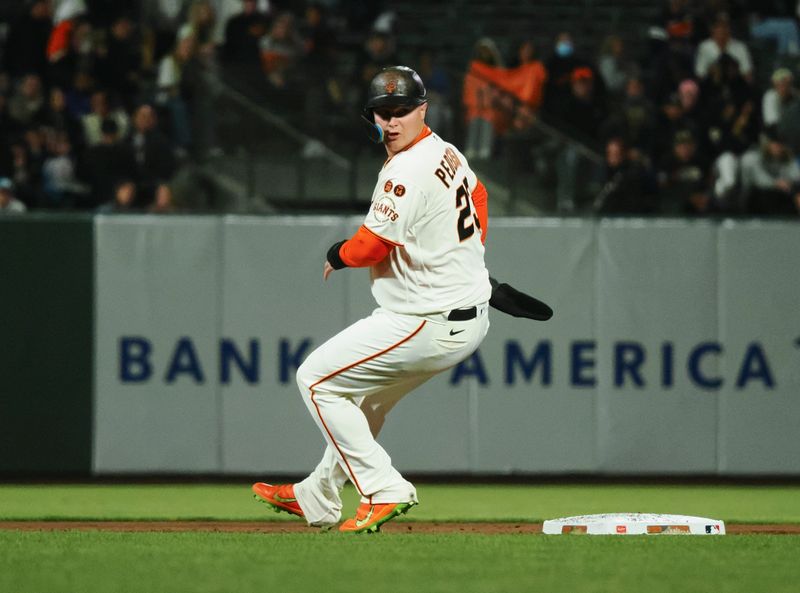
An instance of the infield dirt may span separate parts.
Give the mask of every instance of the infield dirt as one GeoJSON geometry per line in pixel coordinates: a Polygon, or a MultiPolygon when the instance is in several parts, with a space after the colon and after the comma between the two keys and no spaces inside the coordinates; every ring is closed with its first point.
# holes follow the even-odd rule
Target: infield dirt
{"type": "MultiPolygon", "coordinates": [[[[316,530],[300,522],[276,521],[269,522],[261,521],[0,521],[0,529],[9,530],[40,531],[62,531],[69,530],[135,532],[189,532],[194,531],[217,532],[294,533],[307,533],[316,530]]],[[[385,524],[382,528],[383,533],[433,534],[454,533],[468,533],[489,535],[498,534],[520,534],[537,535],[542,533],[542,525],[538,523],[488,522],[408,522],[400,521],[385,524]]],[[[796,535],[800,534],[800,524],[726,524],[726,532],[731,535],[754,534],[783,534],[796,535]]]]}

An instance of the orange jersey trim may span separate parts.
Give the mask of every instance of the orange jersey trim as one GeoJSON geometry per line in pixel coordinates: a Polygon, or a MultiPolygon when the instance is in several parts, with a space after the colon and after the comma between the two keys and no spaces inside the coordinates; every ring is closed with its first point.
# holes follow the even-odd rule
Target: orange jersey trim
{"type": "Polygon", "coordinates": [[[382,238],[362,225],[355,234],[340,247],[339,254],[343,262],[350,267],[368,267],[376,264],[385,259],[394,248],[395,244],[387,241],[382,238]]]}
{"type": "Polygon", "coordinates": [[[316,392],[314,390],[317,386],[331,378],[349,370],[359,365],[379,357],[387,353],[400,346],[411,339],[419,333],[427,323],[426,319],[409,335],[398,342],[388,347],[381,351],[362,359],[327,375],[315,383],[310,388],[311,396],[310,396],[322,424],[331,441],[346,465],[353,482],[361,496],[367,496],[362,489],[357,479],[347,458],[325,422],[318,404],[315,399],[316,392]]]}
{"type": "Polygon", "coordinates": [[[369,232],[380,240],[396,247],[402,247],[403,245],[402,243],[398,243],[391,240],[381,235],[369,228],[362,224],[362,228],[369,232]]]}
{"type": "Polygon", "coordinates": [[[485,187],[479,179],[475,188],[472,193],[472,200],[476,210],[481,231],[481,241],[485,244],[488,231],[488,193],[485,187]]]}
{"type": "Polygon", "coordinates": [[[412,142],[407,146],[391,157],[390,157],[385,161],[384,166],[389,163],[394,156],[410,149],[416,144],[425,138],[431,135],[432,131],[428,125],[424,125],[422,130],[412,142]]]}
{"type": "Polygon", "coordinates": [[[431,135],[432,131],[429,126],[425,125],[421,131],[418,135],[408,146],[404,148],[401,152],[408,150],[416,144],[425,138],[431,135]]]}

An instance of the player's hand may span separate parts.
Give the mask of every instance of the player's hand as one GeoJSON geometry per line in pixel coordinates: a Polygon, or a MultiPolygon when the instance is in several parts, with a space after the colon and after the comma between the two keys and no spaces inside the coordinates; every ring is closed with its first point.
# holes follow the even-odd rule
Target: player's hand
{"type": "Polygon", "coordinates": [[[327,280],[329,276],[334,270],[330,263],[326,260],[324,264],[323,273],[323,280],[327,280]]]}

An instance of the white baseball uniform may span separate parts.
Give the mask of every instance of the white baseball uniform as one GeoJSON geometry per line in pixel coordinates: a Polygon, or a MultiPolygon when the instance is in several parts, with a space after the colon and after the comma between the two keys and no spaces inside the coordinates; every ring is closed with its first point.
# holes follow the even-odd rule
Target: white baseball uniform
{"type": "Polygon", "coordinates": [[[295,485],[294,493],[310,525],[330,525],[341,519],[341,489],[348,479],[354,483],[363,501],[372,504],[416,501],[416,490],[392,465],[389,455],[375,440],[387,413],[404,395],[438,373],[462,361],[475,351],[488,331],[488,303],[491,292],[478,219],[471,195],[479,184],[462,153],[426,128],[408,148],[390,158],[382,168],[363,227],[394,247],[386,258],[370,268],[372,291],[379,307],[317,348],[300,367],[296,376],[302,397],[328,444],[324,457],[309,477],[295,485]]]}

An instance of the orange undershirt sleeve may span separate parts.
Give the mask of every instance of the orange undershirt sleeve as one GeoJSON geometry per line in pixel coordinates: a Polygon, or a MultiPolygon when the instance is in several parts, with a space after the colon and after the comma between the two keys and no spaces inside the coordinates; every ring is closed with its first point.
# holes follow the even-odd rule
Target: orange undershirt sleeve
{"type": "Polygon", "coordinates": [[[481,231],[481,240],[485,245],[488,229],[488,193],[484,185],[478,180],[475,190],[472,193],[472,199],[476,210],[481,231]]]}
{"type": "Polygon", "coordinates": [[[394,247],[394,245],[383,240],[362,225],[354,235],[341,246],[339,254],[343,262],[350,267],[368,267],[378,263],[387,257],[394,247]]]}

